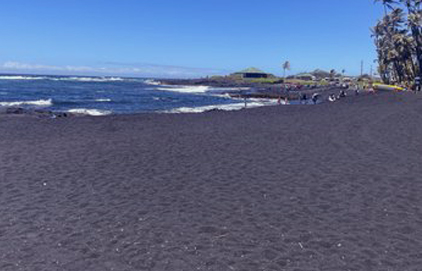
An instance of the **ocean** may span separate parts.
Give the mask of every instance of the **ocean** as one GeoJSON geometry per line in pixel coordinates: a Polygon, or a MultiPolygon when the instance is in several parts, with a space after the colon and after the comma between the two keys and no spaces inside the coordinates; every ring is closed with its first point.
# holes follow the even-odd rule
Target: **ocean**
{"type": "MultiPolygon", "coordinates": [[[[30,109],[42,109],[57,112],[68,112],[98,116],[110,114],[155,113],[197,113],[215,109],[224,110],[238,110],[244,108],[244,100],[231,98],[225,93],[229,92],[248,91],[248,89],[230,88],[215,88],[203,86],[177,86],[163,85],[158,81],[150,79],[125,78],[121,77],[91,77],[57,76],[13,75],[0,75],[0,108],[13,107],[20,107],[30,109]]],[[[254,99],[247,101],[247,107],[255,107],[276,104],[275,100],[254,99]]]]}

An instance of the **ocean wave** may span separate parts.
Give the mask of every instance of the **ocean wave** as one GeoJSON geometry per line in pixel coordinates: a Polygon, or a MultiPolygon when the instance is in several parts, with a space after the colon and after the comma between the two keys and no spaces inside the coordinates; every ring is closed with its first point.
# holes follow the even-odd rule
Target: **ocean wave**
{"type": "Polygon", "coordinates": [[[0,80],[40,80],[61,81],[66,81],[87,82],[114,82],[123,81],[126,79],[119,77],[68,77],[46,76],[34,76],[12,75],[2,75],[4,76],[0,76],[0,80]]]}
{"type": "Polygon", "coordinates": [[[214,90],[222,92],[224,91],[231,92],[238,91],[242,91],[251,90],[251,88],[249,87],[214,87],[210,89],[213,90],[214,90]]]}
{"type": "Polygon", "coordinates": [[[164,86],[166,87],[161,87],[157,88],[157,90],[164,91],[176,92],[183,93],[205,93],[210,90],[210,87],[206,86],[164,86]]]}
{"type": "Polygon", "coordinates": [[[60,99],[54,100],[54,104],[62,106],[63,105],[67,106],[72,105],[79,105],[86,104],[99,103],[108,102],[112,102],[112,99],[104,98],[99,98],[97,99],[82,99],[62,100],[60,99]]]}
{"type": "Polygon", "coordinates": [[[161,86],[157,88],[157,90],[166,91],[185,93],[209,93],[214,95],[212,96],[226,96],[226,93],[232,92],[247,91],[251,89],[252,88],[246,87],[221,87],[199,86],[180,86],[164,85],[156,84],[161,86]]]}
{"type": "Polygon", "coordinates": [[[51,77],[46,79],[56,81],[67,81],[86,82],[112,82],[123,81],[126,79],[119,77],[62,77],[54,78],[56,77],[51,77]]]}
{"type": "Polygon", "coordinates": [[[69,109],[68,112],[70,113],[84,115],[97,116],[101,116],[108,115],[112,114],[112,111],[95,109],[75,108],[77,109],[69,109]]]}
{"type": "MultiPolygon", "coordinates": [[[[200,113],[208,111],[216,110],[229,111],[235,111],[240,110],[245,108],[245,103],[230,103],[232,104],[215,105],[196,107],[182,107],[174,109],[167,111],[164,112],[167,113],[200,113]]],[[[247,101],[247,106],[246,108],[253,108],[267,106],[276,105],[277,101],[266,99],[251,99],[247,101]]]]}
{"type": "Polygon", "coordinates": [[[155,101],[166,102],[172,102],[176,100],[170,97],[153,97],[151,98],[155,101]]]}
{"type": "Polygon", "coordinates": [[[154,79],[148,79],[144,81],[145,84],[150,85],[154,85],[156,86],[161,85],[161,82],[153,80],[154,79]]]}
{"type": "Polygon", "coordinates": [[[242,99],[231,97],[229,93],[225,93],[223,94],[214,94],[211,96],[217,97],[229,99],[236,100],[244,100],[242,99]]]}
{"type": "Polygon", "coordinates": [[[52,99],[48,99],[46,100],[28,101],[23,101],[5,102],[0,102],[0,106],[7,107],[12,107],[26,105],[36,106],[43,107],[47,107],[52,105],[53,104],[52,99]]]}
{"type": "Polygon", "coordinates": [[[9,75],[11,76],[6,75],[4,76],[0,76],[0,80],[43,80],[47,79],[47,77],[37,76],[19,76],[9,75]]]}

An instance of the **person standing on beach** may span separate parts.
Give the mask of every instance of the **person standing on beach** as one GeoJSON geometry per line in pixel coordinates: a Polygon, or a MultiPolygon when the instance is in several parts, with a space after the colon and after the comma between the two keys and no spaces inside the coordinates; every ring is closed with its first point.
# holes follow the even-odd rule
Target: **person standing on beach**
{"type": "Polygon", "coordinates": [[[340,99],[341,98],[345,98],[346,96],[346,92],[343,90],[341,90],[338,97],[340,99]]]}
{"type": "Polygon", "coordinates": [[[332,102],[336,101],[336,98],[334,94],[330,94],[328,98],[329,101],[332,102]]]}
{"type": "Polygon", "coordinates": [[[355,93],[355,95],[359,95],[360,93],[359,87],[357,83],[354,87],[355,93]]]}
{"type": "Polygon", "coordinates": [[[420,92],[421,90],[421,79],[419,76],[415,78],[415,92],[420,92]]]}
{"type": "Polygon", "coordinates": [[[314,93],[312,96],[312,100],[314,104],[317,104],[319,98],[319,94],[318,93],[314,93]]]}
{"type": "Polygon", "coordinates": [[[307,101],[307,97],[306,93],[302,93],[298,94],[300,95],[301,104],[302,103],[304,102],[306,105],[307,101]]]}

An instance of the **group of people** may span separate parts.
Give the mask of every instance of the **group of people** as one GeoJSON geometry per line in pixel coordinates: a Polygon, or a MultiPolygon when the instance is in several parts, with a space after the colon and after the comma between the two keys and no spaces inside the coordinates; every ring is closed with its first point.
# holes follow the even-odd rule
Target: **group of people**
{"type": "MultiPolygon", "coordinates": [[[[347,95],[346,90],[349,89],[353,90],[355,95],[360,95],[361,87],[357,84],[350,86],[349,84],[345,84],[340,86],[342,87],[342,88],[338,94],[331,93],[328,97],[328,102],[333,102],[346,97],[347,95]]],[[[415,91],[415,92],[419,92],[422,91],[422,82],[420,77],[416,77],[414,84],[411,89],[415,91]]],[[[308,94],[304,93],[299,93],[299,97],[300,103],[304,104],[308,104],[308,94]]],[[[311,97],[311,100],[313,104],[317,104],[321,99],[321,94],[317,93],[313,93],[311,97]]],[[[285,98],[285,102],[287,105],[288,101],[287,98],[285,98]]],[[[368,86],[363,86],[364,91],[367,87],[368,86]]],[[[278,102],[281,103],[281,97],[278,102]]],[[[368,89],[372,91],[372,88],[368,89]]],[[[285,89],[288,90],[292,90],[290,89],[285,89]]]]}
{"type": "MultiPolygon", "coordinates": [[[[347,96],[345,90],[341,90],[337,96],[334,94],[330,94],[328,98],[328,101],[333,102],[341,98],[343,98],[347,96]]],[[[313,93],[310,99],[311,100],[313,104],[317,104],[321,99],[321,94],[319,93],[313,93]]],[[[308,98],[308,95],[305,93],[300,93],[299,96],[299,100],[301,104],[307,104],[309,100],[308,98]]],[[[288,104],[288,101],[287,96],[284,100],[284,104],[288,104]]],[[[278,100],[278,104],[281,104],[281,95],[278,100]]],[[[357,96],[359,94],[359,90],[358,89],[355,92],[357,96]]]]}
{"type": "MultiPolygon", "coordinates": [[[[360,93],[360,88],[358,84],[351,86],[348,84],[344,84],[346,85],[341,85],[342,88],[338,94],[331,93],[328,97],[328,102],[333,102],[346,97],[347,95],[346,90],[349,89],[353,88],[355,95],[359,95],[360,93]]],[[[411,89],[415,91],[415,92],[419,92],[422,91],[422,85],[421,78],[417,77],[414,84],[411,89]]],[[[304,104],[308,104],[308,94],[304,93],[299,93],[299,97],[300,103],[304,104]]],[[[317,104],[321,99],[321,94],[317,93],[313,93],[310,99],[312,99],[311,100],[313,104],[317,104]]],[[[284,100],[285,104],[288,104],[288,100],[286,97],[284,100]]],[[[279,104],[281,104],[281,97],[279,97],[279,104]]],[[[288,91],[293,89],[291,88],[285,88],[288,91]]],[[[300,88],[295,88],[300,90],[303,87],[298,87],[300,88]]],[[[366,85],[362,88],[366,89],[366,85]]]]}
{"type": "MultiPolygon", "coordinates": [[[[312,97],[311,95],[311,101],[314,103],[312,104],[317,104],[320,99],[321,95],[318,93],[313,93],[312,97]]],[[[306,93],[302,93],[304,94],[299,94],[299,98],[301,103],[305,103],[306,104],[308,100],[308,97],[306,93]]]]}
{"type": "MultiPolygon", "coordinates": [[[[328,98],[328,101],[333,102],[339,99],[344,98],[347,96],[346,92],[343,90],[342,89],[337,97],[335,94],[330,94],[328,98]]],[[[355,90],[357,91],[359,90],[355,90]]],[[[357,93],[359,92],[355,92],[357,93]]]]}
{"type": "MultiPolygon", "coordinates": [[[[345,90],[341,90],[338,94],[339,95],[336,95],[333,93],[328,96],[328,101],[333,102],[342,98],[344,98],[348,95],[347,94],[345,90]]],[[[320,100],[321,98],[321,94],[317,93],[313,93],[311,97],[311,102],[312,100],[313,104],[317,104],[320,100]]],[[[308,97],[306,93],[302,94],[300,94],[300,102],[303,103],[307,103],[308,99],[308,97]]],[[[359,95],[359,90],[357,87],[355,90],[355,94],[358,95],[359,95]]]]}

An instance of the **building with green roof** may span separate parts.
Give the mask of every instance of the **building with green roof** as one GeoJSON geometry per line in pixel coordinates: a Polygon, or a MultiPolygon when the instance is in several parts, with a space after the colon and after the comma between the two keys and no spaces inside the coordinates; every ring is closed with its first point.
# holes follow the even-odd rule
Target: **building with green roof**
{"type": "Polygon", "coordinates": [[[294,77],[297,79],[309,81],[315,81],[316,79],[317,78],[313,75],[309,73],[300,73],[302,74],[298,74],[294,77]]]}
{"type": "Polygon", "coordinates": [[[243,79],[249,79],[266,78],[270,78],[274,77],[274,75],[267,73],[266,73],[263,71],[253,67],[234,73],[233,75],[241,77],[243,79]]]}

